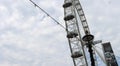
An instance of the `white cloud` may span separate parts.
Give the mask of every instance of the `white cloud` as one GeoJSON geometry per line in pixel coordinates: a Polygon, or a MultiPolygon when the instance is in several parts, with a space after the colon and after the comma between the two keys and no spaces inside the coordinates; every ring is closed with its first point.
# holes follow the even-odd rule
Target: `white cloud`
{"type": "MultiPolygon", "coordinates": [[[[70,57],[69,47],[68,44],[65,30],[63,29],[41,11],[40,10],[35,8],[33,4],[26,0],[23,1],[19,0],[13,1],[9,0],[5,1],[6,0],[1,0],[0,3],[0,21],[1,19],[0,26],[0,58],[2,62],[1,61],[0,66],[49,66],[47,65],[54,66],[72,66],[72,61],[70,57]]],[[[90,1],[81,0],[81,2],[87,18],[88,18],[88,23],[90,26],[91,31],[96,37],[96,39],[104,39],[104,41],[111,41],[114,50],[116,50],[115,53],[116,55],[118,50],[119,51],[120,51],[119,46],[119,35],[120,37],[119,31],[120,27],[119,26],[120,23],[118,22],[120,21],[119,17],[119,4],[116,5],[115,3],[119,2],[116,0],[116,2],[111,1],[110,6],[107,2],[110,2],[110,0],[105,1],[97,0],[98,1],[94,0],[90,1]],[[104,6],[108,5],[107,6],[107,7],[104,6]]],[[[46,0],[38,1],[36,0],[35,2],[37,3],[51,15],[61,23],[64,25],[63,16],[64,15],[62,6],[64,1],[53,0],[53,1],[46,0]]]]}

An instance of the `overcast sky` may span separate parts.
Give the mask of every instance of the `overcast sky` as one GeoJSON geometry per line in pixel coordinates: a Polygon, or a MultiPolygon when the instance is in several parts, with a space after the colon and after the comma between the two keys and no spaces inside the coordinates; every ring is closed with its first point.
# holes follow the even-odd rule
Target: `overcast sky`
{"type": "MultiPolygon", "coordinates": [[[[0,66],[49,66],[73,66],[72,59],[71,61],[70,53],[65,30],[58,25],[51,19],[45,14],[37,8],[34,7],[32,3],[28,0],[0,0],[0,66]]],[[[114,52],[116,56],[120,56],[120,12],[120,1],[118,0],[81,0],[81,3],[83,7],[90,29],[92,34],[95,35],[95,40],[103,40],[103,42],[105,42],[110,41],[112,45],[114,52]]],[[[35,2],[40,6],[63,25],[64,25],[64,12],[63,14],[64,9],[62,7],[64,0],[32,0],[35,2]]]]}

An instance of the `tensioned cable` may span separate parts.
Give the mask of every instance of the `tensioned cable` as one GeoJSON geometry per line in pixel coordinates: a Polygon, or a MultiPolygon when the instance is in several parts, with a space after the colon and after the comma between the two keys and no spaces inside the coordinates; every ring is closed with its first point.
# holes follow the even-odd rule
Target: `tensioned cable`
{"type": "Polygon", "coordinates": [[[50,15],[43,9],[41,7],[31,0],[29,0],[31,3],[35,5],[35,7],[39,8],[41,11],[42,11],[53,20],[55,21],[53,22],[55,22],[59,25],[66,30],[67,29],[54,18],[50,15]]]}

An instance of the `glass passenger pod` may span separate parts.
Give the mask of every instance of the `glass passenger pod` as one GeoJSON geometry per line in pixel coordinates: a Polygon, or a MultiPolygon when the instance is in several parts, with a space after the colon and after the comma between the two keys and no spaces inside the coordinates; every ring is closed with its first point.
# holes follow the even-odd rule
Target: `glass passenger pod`
{"type": "Polygon", "coordinates": [[[83,54],[79,51],[80,52],[76,51],[78,52],[74,52],[71,57],[73,58],[77,58],[83,56],[83,54]]]}
{"type": "Polygon", "coordinates": [[[72,2],[68,2],[64,4],[63,7],[66,8],[72,6],[72,2]]]}
{"type": "Polygon", "coordinates": [[[67,37],[68,38],[73,38],[78,36],[78,33],[74,32],[68,32],[67,37]]]}
{"type": "Polygon", "coordinates": [[[66,21],[72,20],[74,17],[75,16],[71,14],[67,16],[63,19],[66,21]]]}

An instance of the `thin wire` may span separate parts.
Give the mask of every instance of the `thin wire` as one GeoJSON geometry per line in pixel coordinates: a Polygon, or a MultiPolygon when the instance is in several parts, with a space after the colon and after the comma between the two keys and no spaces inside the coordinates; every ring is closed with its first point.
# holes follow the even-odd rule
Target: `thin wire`
{"type": "Polygon", "coordinates": [[[66,30],[67,29],[54,18],[50,15],[38,5],[34,2],[32,0],[28,0],[33,4],[34,4],[34,6],[38,8],[42,11],[53,20],[55,21],[53,22],[55,22],[59,25],[66,30]]]}

